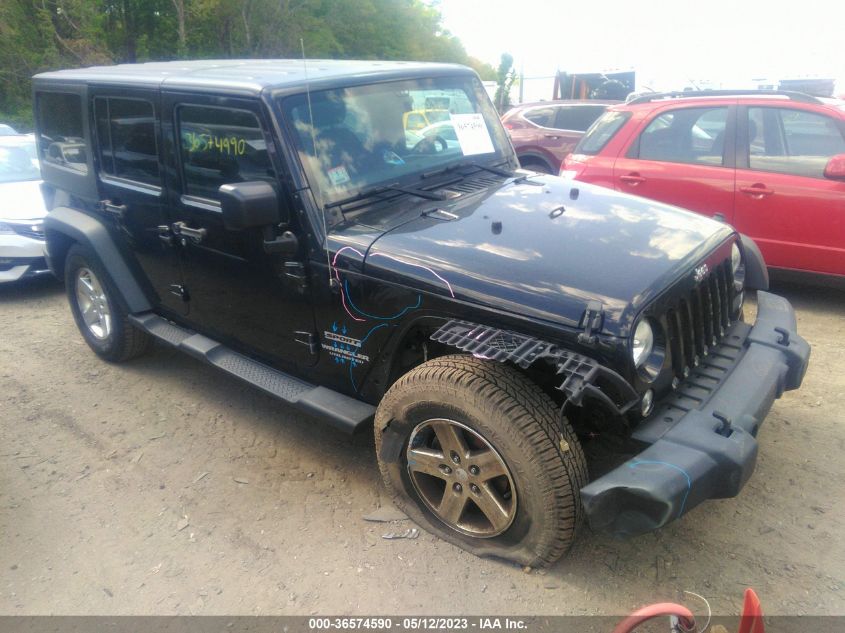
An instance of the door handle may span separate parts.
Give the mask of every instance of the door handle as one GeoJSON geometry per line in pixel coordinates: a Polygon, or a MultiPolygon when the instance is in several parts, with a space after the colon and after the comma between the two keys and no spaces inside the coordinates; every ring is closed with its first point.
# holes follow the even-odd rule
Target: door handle
{"type": "Polygon", "coordinates": [[[173,246],[173,240],[174,236],[169,225],[160,225],[156,227],[158,236],[161,241],[169,246],[173,246]]]}
{"type": "Polygon", "coordinates": [[[204,227],[199,229],[188,227],[184,222],[180,221],[173,224],[172,226],[174,235],[184,238],[189,238],[197,242],[201,242],[207,235],[207,231],[204,227]]]}
{"type": "Polygon", "coordinates": [[[561,137],[557,135],[551,134],[545,134],[544,137],[548,139],[555,140],[559,140],[561,137]]]}
{"type": "Polygon", "coordinates": [[[646,181],[646,179],[637,173],[630,173],[632,174],[624,175],[620,176],[620,180],[633,186],[640,184],[646,181]]]}
{"type": "Polygon", "coordinates": [[[123,219],[124,215],[127,210],[127,206],[123,204],[116,204],[109,200],[100,200],[101,209],[105,212],[115,216],[120,219],[123,219]]]}
{"type": "Polygon", "coordinates": [[[757,196],[761,197],[771,195],[775,193],[774,190],[766,188],[765,185],[760,184],[756,184],[752,186],[742,186],[738,188],[743,193],[748,194],[753,196],[757,196]]]}

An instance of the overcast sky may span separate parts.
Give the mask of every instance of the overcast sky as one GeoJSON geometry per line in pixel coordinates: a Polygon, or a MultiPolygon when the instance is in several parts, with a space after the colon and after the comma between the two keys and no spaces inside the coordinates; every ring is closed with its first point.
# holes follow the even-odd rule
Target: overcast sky
{"type": "Polygon", "coordinates": [[[746,85],[753,78],[769,77],[773,79],[801,76],[819,76],[839,78],[838,92],[845,92],[845,0],[677,0],[670,2],[655,0],[439,0],[445,27],[461,39],[470,54],[496,66],[503,51],[513,54],[517,71],[523,66],[526,76],[551,75],[558,68],[572,72],[586,72],[633,68],[638,71],[638,84],[655,83],[653,89],[681,89],[692,81],[709,80],[717,87],[721,84],[746,85]]]}

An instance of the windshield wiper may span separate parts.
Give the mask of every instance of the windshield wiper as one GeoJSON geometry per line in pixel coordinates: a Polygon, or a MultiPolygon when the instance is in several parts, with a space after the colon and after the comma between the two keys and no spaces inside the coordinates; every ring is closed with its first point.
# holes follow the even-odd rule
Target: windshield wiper
{"type": "Polygon", "coordinates": [[[500,168],[499,165],[494,166],[486,165],[476,161],[463,161],[429,172],[423,173],[421,177],[424,179],[456,171],[463,168],[473,167],[479,170],[483,170],[507,178],[514,177],[514,173],[500,168]]]}
{"type": "Polygon", "coordinates": [[[430,200],[442,201],[447,199],[447,196],[441,193],[427,191],[415,188],[398,186],[399,185],[387,185],[363,190],[356,194],[327,204],[325,208],[331,208],[363,200],[385,192],[391,191],[403,193],[430,200]]]}

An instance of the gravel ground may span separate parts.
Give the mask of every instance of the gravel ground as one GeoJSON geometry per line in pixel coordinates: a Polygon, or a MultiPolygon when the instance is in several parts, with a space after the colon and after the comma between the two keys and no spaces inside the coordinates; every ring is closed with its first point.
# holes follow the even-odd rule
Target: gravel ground
{"type": "Polygon", "coordinates": [[[845,518],[845,345],[845,292],[783,284],[774,290],[788,296],[798,310],[799,330],[814,348],[804,387],[778,400],[762,429],[758,469],[738,498],[708,502],[659,532],[622,542],[583,531],[570,554],[548,571],[527,573],[517,567],[473,557],[423,532],[416,540],[383,540],[382,533],[408,528],[409,522],[371,523],[362,518],[386,503],[377,474],[371,435],[352,440],[175,351],[159,346],[148,356],[120,366],[103,363],[85,346],[73,323],[61,287],[50,279],[0,288],[0,536],[0,614],[546,614],[621,614],[648,602],[683,599],[683,589],[705,595],[718,614],[737,614],[745,586],[754,586],[769,614],[845,614],[845,554],[842,547],[845,518]]]}

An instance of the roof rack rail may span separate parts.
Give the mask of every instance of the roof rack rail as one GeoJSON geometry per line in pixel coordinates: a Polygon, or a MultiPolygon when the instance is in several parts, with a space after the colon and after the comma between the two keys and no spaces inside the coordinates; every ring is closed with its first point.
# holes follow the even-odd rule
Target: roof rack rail
{"type": "Polygon", "coordinates": [[[778,90],[754,90],[745,89],[741,90],[706,90],[659,92],[649,93],[637,95],[626,101],[626,105],[646,103],[661,99],[677,98],[714,97],[745,96],[783,96],[795,101],[810,103],[822,103],[818,98],[801,92],[778,90]]]}

